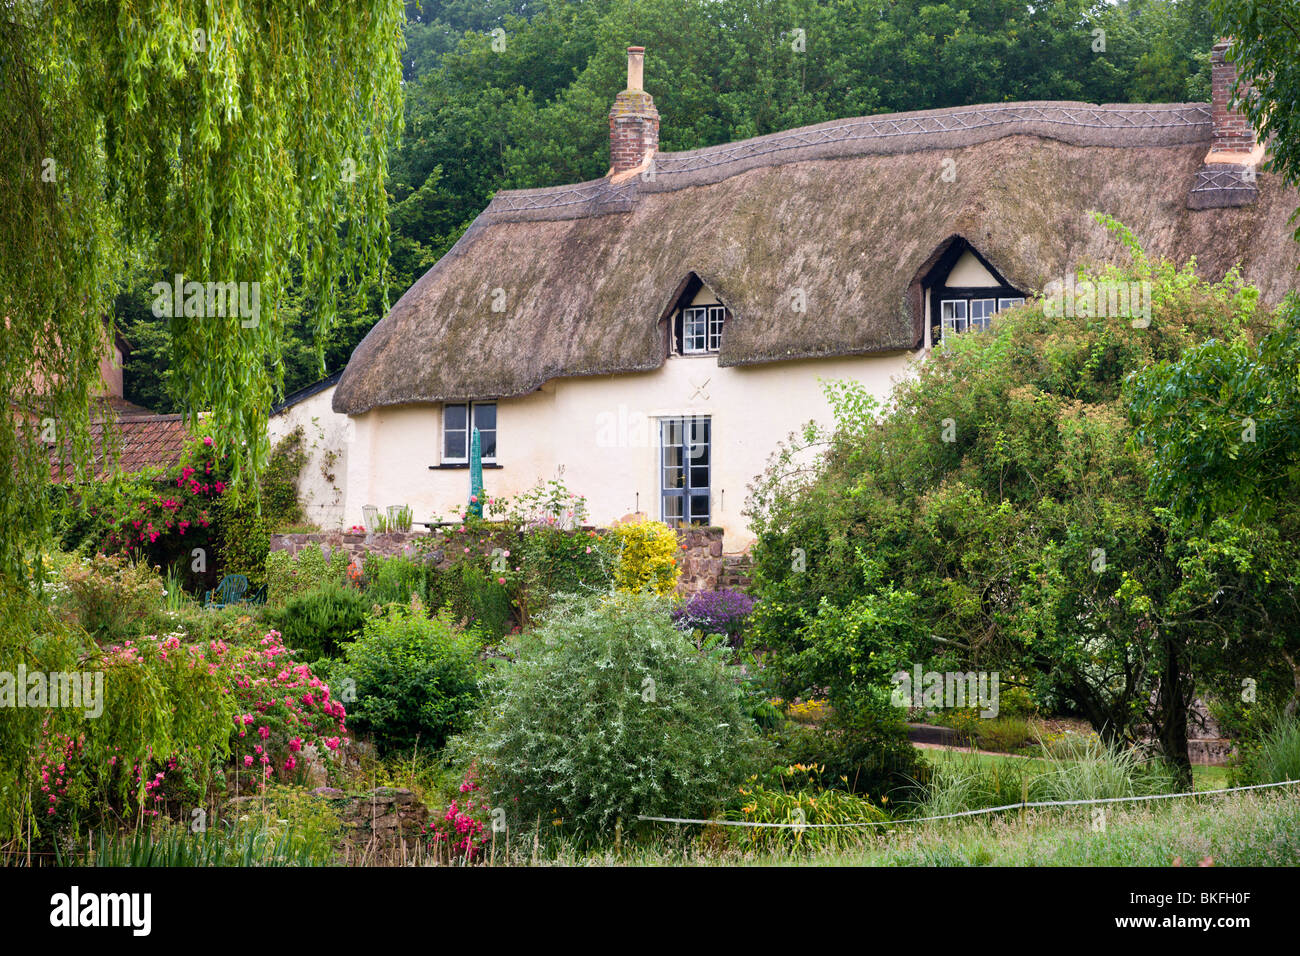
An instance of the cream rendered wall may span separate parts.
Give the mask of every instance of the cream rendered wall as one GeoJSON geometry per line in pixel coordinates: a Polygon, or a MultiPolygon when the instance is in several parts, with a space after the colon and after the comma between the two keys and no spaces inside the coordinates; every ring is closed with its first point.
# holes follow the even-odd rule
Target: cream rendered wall
{"type": "Polygon", "coordinates": [[[944,283],[950,287],[995,287],[1001,285],[995,278],[968,249],[959,258],[949,273],[944,283]]]}
{"type": "MultiPolygon", "coordinates": [[[[830,410],[817,380],[857,379],[883,401],[922,351],[720,368],[714,356],[673,356],[661,368],[643,373],[555,379],[530,395],[498,401],[498,460],[502,467],[483,471],[487,494],[514,497],[542,480],[561,476],[570,490],[586,496],[591,519],[600,525],[638,510],[658,519],[658,418],[711,415],[714,446],[711,481],[712,522],[723,527],[727,551],[741,550],[752,540],[741,512],[749,484],[763,469],[778,443],[810,419],[829,424],[830,410]]],[[[440,456],[441,406],[425,404],[379,408],[353,418],[357,430],[348,455],[344,524],[361,523],[363,505],[410,504],[418,521],[447,517],[468,499],[469,469],[431,469],[440,456]]]]}
{"type": "Polygon", "coordinates": [[[269,417],[268,433],[272,446],[299,425],[303,428],[308,459],[299,475],[299,498],[306,520],[328,531],[343,527],[345,512],[345,494],[351,437],[356,431],[348,416],[335,413],[331,407],[334,385],[269,417]],[[327,474],[332,474],[335,478],[331,482],[327,474]],[[333,461],[328,455],[334,453],[333,461]]]}

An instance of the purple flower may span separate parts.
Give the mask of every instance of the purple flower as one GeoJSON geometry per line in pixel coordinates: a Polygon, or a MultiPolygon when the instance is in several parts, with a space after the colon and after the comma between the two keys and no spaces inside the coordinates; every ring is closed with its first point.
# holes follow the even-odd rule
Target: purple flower
{"type": "Polygon", "coordinates": [[[695,593],[684,606],[673,612],[674,624],[681,630],[688,631],[697,629],[710,634],[725,634],[733,638],[739,635],[745,620],[753,610],[755,600],[739,590],[725,589],[717,591],[704,591],[695,593]]]}

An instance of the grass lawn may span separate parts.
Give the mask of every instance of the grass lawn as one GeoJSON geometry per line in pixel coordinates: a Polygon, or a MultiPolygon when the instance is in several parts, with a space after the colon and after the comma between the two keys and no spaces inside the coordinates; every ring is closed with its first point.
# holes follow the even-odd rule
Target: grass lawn
{"type": "Polygon", "coordinates": [[[702,853],[697,843],[682,843],[676,848],[630,847],[622,853],[563,851],[549,863],[574,866],[597,865],[661,866],[665,865],[820,866],[1173,866],[1176,859],[1193,868],[1209,857],[1215,866],[1300,866],[1300,794],[1295,789],[1182,799],[1106,807],[1104,818],[1094,818],[1091,808],[1048,809],[929,824],[896,824],[864,837],[858,847],[753,853],[737,848],[702,853]]]}

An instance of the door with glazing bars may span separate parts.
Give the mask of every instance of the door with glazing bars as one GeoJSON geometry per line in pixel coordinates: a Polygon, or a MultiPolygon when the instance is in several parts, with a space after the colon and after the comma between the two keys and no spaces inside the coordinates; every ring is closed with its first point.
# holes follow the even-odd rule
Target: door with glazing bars
{"type": "Polygon", "coordinates": [[[670,526],[710,524],[710,496],[712,445],[711,421],[707,415],[660,420],[660,449],[661,519],[670,526]]]}

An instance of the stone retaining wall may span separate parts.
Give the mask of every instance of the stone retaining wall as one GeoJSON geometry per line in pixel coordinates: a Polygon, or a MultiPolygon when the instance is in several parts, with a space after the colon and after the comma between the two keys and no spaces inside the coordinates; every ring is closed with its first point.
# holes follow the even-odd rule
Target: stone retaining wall
{"type": "MultiPolygon", "coordinates": [[[[305,534],[275,534],[270,536],[270,551],[284,550],[294,556],[305,547],[315,545],[323,547],[327,557],[336,549],[342,549],[359,563],[365,554],[419,556],[416,543],[430,534],[425,531],[378,533],[348,533],[340,530],[305,534]]],[[[677,591],[684,596],[707,590],[715,590],[725,586],[724,559],[722,548],[723,529],[716,527],[691,527],[678,530],[679,542],[686,547],[678,554],[681,572],[677,591]]],[[[435,550],[432,556],[437,565],[446,566],[452,561],[435,550]]]]}

